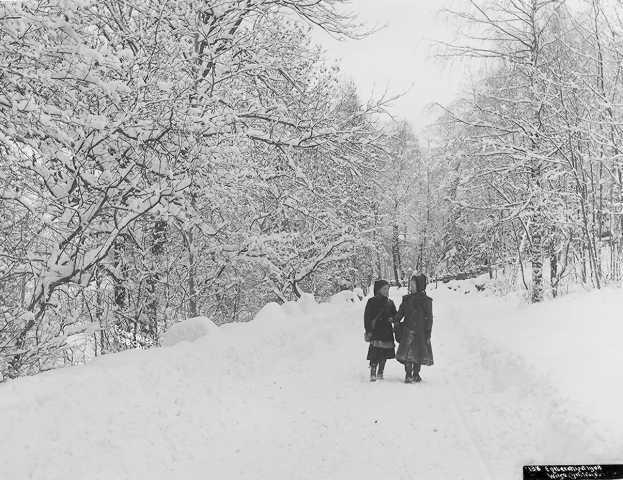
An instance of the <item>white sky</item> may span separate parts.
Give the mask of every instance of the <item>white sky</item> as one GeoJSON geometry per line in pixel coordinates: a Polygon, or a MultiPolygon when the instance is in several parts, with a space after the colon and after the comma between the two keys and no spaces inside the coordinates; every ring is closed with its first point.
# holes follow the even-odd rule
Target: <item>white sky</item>
{"type": "Polygon", "coordinates": [[[460,4],[466,0],[351,0],[348,10],[357,14],[360,21],[371,27],[385,25],[383,29],[364,39],[339,41],[322,34],[316,36],[317,40],[325,49],[330,60],[340,60],[344,77],[354,79],[363,101],[372,96],[378,97],[386,91],[391,94],[406,92],[403,97],[395,101],[391,113],[410,122],[415,129],[419,130],[431,121],[432,117],[426,106],[433,102],[448,103],[458,94],[466,80],[466,69],[456,61],[451,62],[434,57],[434,51],[439,49],[433,46],[433,40],[451,40],[455,37],[454,28],[446,16],[440,11],[443,7],[460,4]]]}

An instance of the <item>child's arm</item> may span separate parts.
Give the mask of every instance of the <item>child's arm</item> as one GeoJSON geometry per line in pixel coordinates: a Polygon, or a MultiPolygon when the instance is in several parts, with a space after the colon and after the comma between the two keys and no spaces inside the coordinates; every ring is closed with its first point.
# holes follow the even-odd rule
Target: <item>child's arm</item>
{"type": "Polygon", "coordinates": [[[430,300],[426,302],[425,312],[426,318],[426,329],[427,339],[429,339],[430,341],[431,336],[433,323],[433,319],[432,300],[430,300]]]}

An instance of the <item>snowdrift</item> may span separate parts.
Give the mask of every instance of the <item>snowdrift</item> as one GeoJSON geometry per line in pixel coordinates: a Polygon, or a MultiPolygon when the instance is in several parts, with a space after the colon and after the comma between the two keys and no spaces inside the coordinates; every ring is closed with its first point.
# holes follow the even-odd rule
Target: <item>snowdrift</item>
{"type": "Polygon", "coordinates": [[[226,431],[234,429],[235,419],[226,413],[231,409],[254,414],[252,407],[237,407],[255,394],[244,383],[266,372],[268,382],[285,370],[297,370],[296,364],[307,358],[332,349],[339,350],[339,344],[353,327],[352,320],[359,322],[358,305],[317,305],[309,295],[298,302],[291,302],[281,306],[269,304],[249,323],[214,326],[209,319],[200,317],[174,325],[163,339],[167,347],[144,351],[136,350],[100,357],[87,365],[49,372],[0,385],[0,478],[16,480],[28,478],[46,479],[204,478],[210,466],[210,451],[218,441],[212,434],[227,439],[226,431]],[[189,467],[185,462],[198,457],[200,462],[189,467]],[[185,472],[178,477],[172,471],[185,472]]]}
{"type": "Polygon", "coordinates": [[[623,399],[623,349],[620,342],[623,337],[623,290],[616,288],[608,288],[604,290],[571,294],[535,305],[519,304],[517,296],[505,298],[483,298],[484,294],[464,295],[465,286],[457,290],[455,285],[439,288],[438,299],[452,306],[459,303],[452,298],[462,293],[461,310],[453,309],[452,313],[464,328],[464,335],[469,336],[483,357],[492,365],[496,362],[522,364],[523,368],[539,378],[543,386],[552,390],[560,405],[560,415],[568,415],[568,420],[587,423],[600,432],[601,438],[623,439],[623,417],[619,414],[623,399]]]}
{"type": "MultiPolygon", "coordinates": [[[[252,322],[217,326],[203,316],[174,325],[162,340],[166,347],[144,351],[136,350],[99,358],[85,366],[54,371],[0,385],[0,478],[15,479],[201,479],[211,476],[229,479],[370,479],[385,475],[394,478],[520,478],[521,463],[623,462],[623,427],[619,413],[622,395],[620,368],[623,362],[619,339],[623,333],[621,290],[572,295],[536,306],[516,303],[516,299],[499,299],[480,292],[441,285],[428,291],[435,300],[434,346],[437,365],[423,372],[424,382],[416,387],[402,384],[403,369],[393,361],[387,366],[385,382],[368,383],[362,329],[363,305],[359,295],[342,294],[320,305],[308,294],[297,302],[265,305],[252,322]]],[[[391,290],[397,305],[405,290],[391,290]]]]}
{"type": "Polygon", "coordinates": [[[165,347],[172,346],[182,342],[191,342],[207,335],[218,335],[220,332],[217,325],[213,323],[211,319],[201,316],[179,322],[171,326],[163,335],[161,339],[161,345],[165,347]]]}

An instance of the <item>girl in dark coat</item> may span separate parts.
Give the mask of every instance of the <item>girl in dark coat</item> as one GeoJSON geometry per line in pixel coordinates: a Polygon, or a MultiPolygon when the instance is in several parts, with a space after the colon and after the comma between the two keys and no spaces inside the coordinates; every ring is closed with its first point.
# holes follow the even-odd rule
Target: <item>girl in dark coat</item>
{"type": "Polygon", "coordinates": [[[370,298],[365,306],[364,318],[365,338],[370,344],[368,351],[367,358],[370,363],[370,381],[375,381],[383,378],[384,369],[386,360],[395,357],[394,344],[394,338],[392,326],[392,319],[397,314],[395,304],[388,298],[389,288],[389,283],[383,280],[375,281],[374,288],[374,297],[370,298]]]}
{"type": "Polygon", "coordinates": [[[395,328],[400,330],[399,345],[396,357],[399,362],[404,364],[406,374],[405,383],[420,382],[421,378],[419,374],[421,365],[433,365],[433,355],[430,341],[433,321],[432,304],[432,299],[426,295],[427,278],[423,274],[412,277],[411,282],[411,293],[403,297],[401,305],[395,318],[395,328]]]}

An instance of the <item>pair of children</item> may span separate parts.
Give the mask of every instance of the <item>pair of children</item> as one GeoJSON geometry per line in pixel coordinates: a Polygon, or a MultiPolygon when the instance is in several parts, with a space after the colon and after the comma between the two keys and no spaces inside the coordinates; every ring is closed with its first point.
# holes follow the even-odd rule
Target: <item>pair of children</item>
{"type": "Polygon", "coordinates": [[[431,343],[431,336],[433,319],[432,308],[432,299],[426,295],[427,278],[423,273],[412,277],[410,281],[410,294],[403,296],[401,306],[397,311],[395,305],[389,297],[389,283],[383,280],[376,281],[374,285],[374,296],[368,300],[365,308],[364,317],[365,339],[370,343],[367,358],[370,363],[370,381],[375,381],[383,378],[385,364],[388,359],[395,358],[405,366],[405,383],[421,382],[421,378],[419,374],[421,365],[433,365],[433,359],[431,343]],[[399,343],[397,352],[395,352],[394,335],[399,343]]]}

